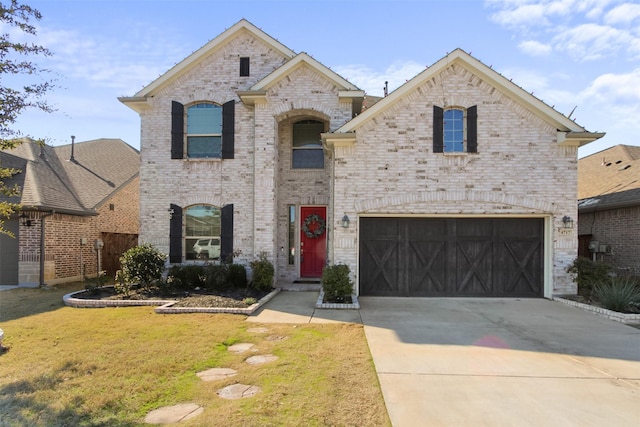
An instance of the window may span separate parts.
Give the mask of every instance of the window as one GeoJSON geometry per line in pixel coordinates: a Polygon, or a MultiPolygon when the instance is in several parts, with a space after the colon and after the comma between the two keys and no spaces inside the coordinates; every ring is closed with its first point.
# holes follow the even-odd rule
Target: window
{"type": "Polygon", "coordinates": [[[222,146],[222,109],[219,105],[208,103],[200,103],[188,107],[187,112],[187,156],[190,158],[220,158],[222,146]]]}
{"type": "Polygon", "coordinates": [[[295,250],[296,228],[295,226],[296,208],[294,205],[289,205],[288,224],[288,265],[294,265],[295,261],[295,250]]]}
{"type": "Polygon", "coordinates": [[[324,169],[324,151],[322,145],[320,134],[324,131],[324,123],[314,120],[303,120],[293,124],[292,153],[292,168],[297,169],[324,169]]]}
{"type": "Polygon", "coordinates": [[[183,159],[185,154],[190,158],[211,158],[234,159],[235,100],[225,102],[222,106],[209,102],[202,102],[189,106],[186,110],[186,115],[184,105],[176,101],[172,101],[171,118],[171,159],[183,159]],[[187,148],[183,147],[187,143],[187,148]],[[187,124],[185,129],[185,120],[187,124]]]}
{"type": "Polygon", "coordinates": [[[445,109],[434,105],[433,142],[433,153],[459,153],[466,152],[473,153],[477,152],[477,110],[476,105],[465,110],[458,108],[445,109]]]}
{"type": "Polygon", "coordinates": [[[219,208],[208,205],[196,205],[185,209],[185,251],[187,260],[216,260],[220,259],[221,251],[221,212],[219,208]]]}
{"type": "Polygon", "coordinates": [[[240,71],[239,75],[242,77],[251,75],[250,74],[250,58],[248,57],[241,57],[240,60],[240,71]]]}
{"type": "Polygon", "coordinates": [[[170,221],[169,232],[169,263],[181,263],[185,260],[218,260],[231,263],[233,259],[234,204],[227,204],[221,208],[204,204],[193,205],[185,209],[176,204],[170,204],[168,209],[170,221]]]}

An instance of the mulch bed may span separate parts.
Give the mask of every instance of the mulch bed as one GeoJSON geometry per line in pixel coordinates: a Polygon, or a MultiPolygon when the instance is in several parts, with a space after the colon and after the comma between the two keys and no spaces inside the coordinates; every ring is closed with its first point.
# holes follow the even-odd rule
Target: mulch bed
{"type": "Polygon", "coordinates": [[[163,293],[156,289],[151,291],[147,291],[143,289],[135,289],[128,295],[117,294],[114,288],[110,286],[96,289],[75,294],[73,298],[96,300],[174,300],[179,301],[172,307],[200,307],[223,308],[245,308],[249,306],[244,300],[247,298],[252,298],[258,301],[269,293],[268,291],[259,291],[252,288],[247,288],[216,292],[198,289],[187,292],[181,292],[163,293]]]}

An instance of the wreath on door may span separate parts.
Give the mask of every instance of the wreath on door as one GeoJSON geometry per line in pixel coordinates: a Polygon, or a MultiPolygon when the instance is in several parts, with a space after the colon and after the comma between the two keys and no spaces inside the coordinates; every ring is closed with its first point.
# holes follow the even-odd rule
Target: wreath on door
{"type": "Polygon", "coordinates": [[[323,218],[316,214],[312,214],[307,216],[302,226],[302,230],[308,238],[317,238],[323,235],[326,228],[326,224],[323,218]]]}

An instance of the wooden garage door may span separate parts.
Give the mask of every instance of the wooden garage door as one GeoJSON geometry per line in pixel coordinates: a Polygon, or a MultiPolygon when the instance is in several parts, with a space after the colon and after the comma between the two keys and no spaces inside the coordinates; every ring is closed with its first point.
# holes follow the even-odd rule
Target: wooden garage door
{"type": "Polygon", "coordinates": [[[492,218],[361,218],[360,223],[360,251],[359,278],[361,295],[388,296],[468,296],[503,297],[543,297],[543,219],[517,218],[502,219],[492,218]]]}

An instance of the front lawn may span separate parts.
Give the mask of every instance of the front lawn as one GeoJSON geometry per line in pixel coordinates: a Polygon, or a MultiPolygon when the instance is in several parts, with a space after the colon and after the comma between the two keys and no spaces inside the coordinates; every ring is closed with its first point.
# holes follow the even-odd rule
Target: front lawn
{"type": "Polygon", "coordinates": [[[67,286],[48,289],[18,289],[0,292],[0,326],[5,332],[4,346],[9,350],[0,355],[0,426],[139,426],[148,412],[161,406],[192,402],[204,407],[204,413],[181,426],[259,426],[390,425],[362,326],[350,324],[259,325],[245,321],[246,316],[219,314],[158,315],[149,307],[82,309],[63,307],[62,295],[83,288],[67,286]],[[263,390],[251,399],[225,400],[218,397],[215,391],[235,382],[259,386],[263,390]],[[238,376],[213,382],[202,382],[195,373],[214,367],[238,369],[238,376]],[[250,365],[243,361],[254,354],[274,354],[280,359],[263,365],[250,365]],[[240,342],[255,343],[256,353],[235,354],[227,351],[228,346],[240,342]],[[267,332],[251,332],[256,327],[268,328],[267,332]]]}

